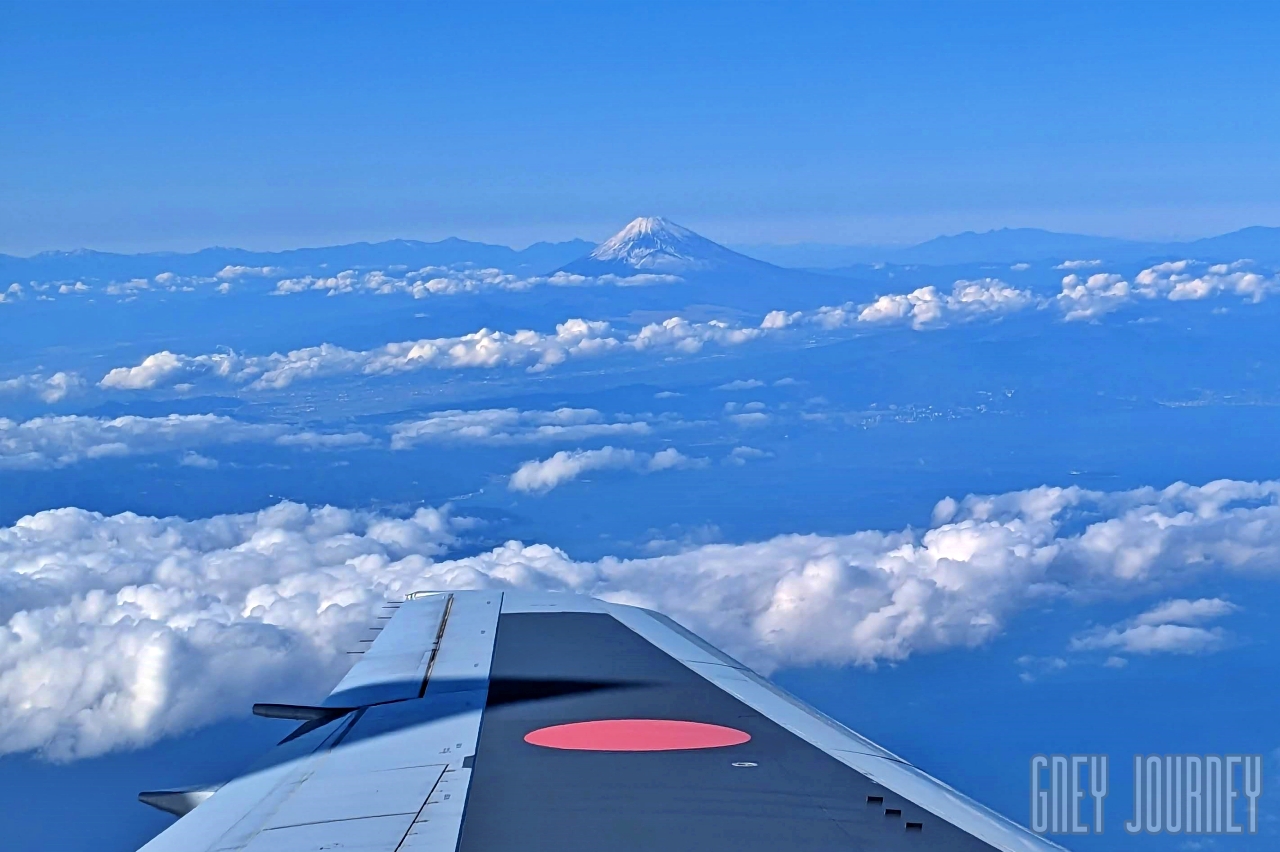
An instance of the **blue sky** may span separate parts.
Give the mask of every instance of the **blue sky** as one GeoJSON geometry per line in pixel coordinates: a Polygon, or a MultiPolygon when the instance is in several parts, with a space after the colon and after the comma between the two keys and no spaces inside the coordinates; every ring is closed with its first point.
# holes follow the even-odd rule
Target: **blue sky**
{"type": "Polygon", "coordinates": [[[1278,23],[1269,4],[508,4],[256,4],[239,6],[185,4],[5,4],[0,39],[0,116],[8,130],[0,141],[0,251],[23,254],[50,248],[192,249],[213,243],[272,248],[378,238],[462,236],[511,243],[574,237],[602,238],[635,215],[664,214],[726,242],[884,243],[921,240],[939,233],[1022,225],[1140,237],[1198,236],[1277,220],[1278,69],[1266,46],[1278,23]]]}

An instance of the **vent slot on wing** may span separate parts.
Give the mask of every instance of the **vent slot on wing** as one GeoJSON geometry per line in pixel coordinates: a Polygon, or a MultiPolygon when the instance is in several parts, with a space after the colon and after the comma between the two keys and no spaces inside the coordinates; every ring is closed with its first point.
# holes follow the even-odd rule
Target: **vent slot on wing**
{"type": "Polygon", "coordinates": [[[876,796],[868,795],[867,798],[867,804],[872,805],[883,805],[884,800],[882,796],[876,796]]]}
{"type": "Polygon", "coordinates": [[[923,830],[923,823],[919,822],[906,822],[905,827],[906,831],[910,831],[919,832],[923,830]]]}
{"type": "Polygon", "coordinates": [[[886,808],[884,812],[887,817],[901,817],[902,813],[902,810],[898,808],[886,808]]]}

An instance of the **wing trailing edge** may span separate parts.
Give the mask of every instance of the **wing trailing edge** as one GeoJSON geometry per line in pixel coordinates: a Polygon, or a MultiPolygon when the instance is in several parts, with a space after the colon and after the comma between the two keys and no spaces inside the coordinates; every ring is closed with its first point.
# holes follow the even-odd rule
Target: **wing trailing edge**
{"type": "Polygon", "coordinates": [[[393,609],[370,646],[330,695],[315,705],[257,704],[257,714],[304,723],[258,764],[221,788],[144,794],[148,803],[184,817],[144,847],[142,852],[315,852],[337,848],[367,852],[517,852],[533,843],[562,852],[762,852],[788,848],[822,852],[871,847],[881,852],[1046,852],[1062,849],[959,793],[901,758],[784,692],[670,619],[649,611],[572,594],[472,591],[415,595],[393,609]]]}

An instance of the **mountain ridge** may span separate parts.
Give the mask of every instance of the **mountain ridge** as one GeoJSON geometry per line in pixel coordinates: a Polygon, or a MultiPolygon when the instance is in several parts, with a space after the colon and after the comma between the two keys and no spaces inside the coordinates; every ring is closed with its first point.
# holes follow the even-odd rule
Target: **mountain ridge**
{"type": "Polygon", "coordinates": [[[955,265],[973,263],[1007,263],[1096,259],[1111,262],[1128,262],[1159,258],[1172,259],[1190,258],[1219,261],[1248,258],[1260,261],[1280,262],[1280,227],[1250,226],[1245,228],[1215,236],[1182,241],[1147,241],[1050,231],[1036,228],[1003,228],[980,232],[970,231],[936,237],[910,246],[842,246],[815,244],[740,247],[778,262],[784,260],[796,266],[819,269],[834,273],[876,263],[900,265],[955,265]]]}
{"type": "Polygon", "coordinates": [[[398,239],[263,252],[218,245],[193,252],[155,252],[130,254],[84,249],[46,251],[26,257],[0,254],[0,283],[75,279],[79,278],[124,280],[170,272],[182,275],[212,276],[226,266],[276,267],[282,275],[318,271],[329,275],[348,268],[469,264],[496,267],[515,274],[540,275],[561,271],[587,275],[669,274],[710,279],[738,276],[764,281],[797,276],[843,276],[857,274],[872,264],[936,266],[1096,259],[1113,263],[1189,258],[1218,262],[1245,259],[1280,264],[1280,227],[1251,226],[1215,236],[1183,241],[1145,241],[1058,232],[1034,228],[1007,228],[940,236],[915,245],[883,247],[809,244],[737,246],[760,257],[719,244],[661,217],[639,217],[600,245],[579,239],[557,242],[539,242],[520,249],[451,237],[436,241],[398,239]]]}
{"type": "Polygon", "coordinates": [[[149,277],[165,272],[187,275],[212,275],[226,266],[273,267],[311,270],[330,266],[332,273],[354,266],[387,266],[400,264],[417,267],[466,263],[497,267],[509,272],[533,275],[547,273],[594,248],[594,243],[578,239],[561,242],[538,242],[519,250],[504,246],[449,237],[435,242],[402,239],[269,251],[257,251],[228,247],[211,247],[192,252],[157,252],[130,254],[85,249],[44,251],[27,257],[0,254],[0,280],[45,280],[80,277],[108,278],[149,277]]]}

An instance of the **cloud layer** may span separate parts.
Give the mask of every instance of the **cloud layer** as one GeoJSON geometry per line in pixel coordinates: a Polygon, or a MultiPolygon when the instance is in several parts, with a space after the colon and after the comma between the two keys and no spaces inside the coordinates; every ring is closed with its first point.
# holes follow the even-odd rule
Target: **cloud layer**
{"type": "MultiPolygon", "coordinates": [[[[149,355],[135,366],[112,368],[98,384],[107,390],[146,390],[204,379],[221,379],[257,390],[286,388],[298,381],[337,376],[390,375],[426,369],[474,369],[523,368],[537,373],[572,360],[641,353],[669,356],[696,353],[708,346],[733,347],[803,327],[827,332],[896,324],[924,331],[1034,309],[1058,308],[1066,320],[1093,319],[1138,299],[1189,300],[1230,293],[1258,302],[1280,286],[1276,279],[1247,269],[1248,261],[1210,266],[1180,260],[1144,269],[1132,281],[1113,273],[1065,276],[1059,295],[1046,300],[994,278],[956,281],[949,294],[929,285],[909,293],[882,296],[869,303],[822,307],[813,311],[770,311],[756,327],[718,321],[694,322],[678,316],[625,333],[606,322],[573,318],[557,325],[554,334],[525,329],[510,333],[485,328],[467,335],[390,343],[367,351],[327,344],[262,356],[246,355],[230,351],[189,356],[166,350],[149,355]]],[[[471,275],[500,274],[495,270],[470,270],[471,275]]],[[[337,278],[329,279],[338,293],[342,286],[337,278]]]]}
{"type": "Polygon", "coordinates": [[[316,431],[278,423],[249,423],[224,415],[201,414],[189,415],[98,417],[78,415],[36,417],[22,422],[0,417],[0,469],[48,469],[100,458],[184,452],[184,465],[213,467],[212,460],[194,453],[195,449],[225,445],[254,443],[312,450],[338,450],[354,448],[389,448],[394,451],[409,450],[424,444],[477,444],[499,446],[652,436],[656,430],[700,425],[700,421],[687,421],[674,414],[606,415],[595,409],[524,410],[509,408],[439,411],[421,419],[395,423],[386,427],[387,437],[362,431],[316,431]]]}
{"type": "Polygon", "coordinates": [[[398,423],[391,427],[391,449],[407,449],[422,443],[449,442],[469,442],[491,444],[513,444],[552,441],[574,441],[603,437],[648,435],[653,430],[648,422],[622,417],[608,418],[596,409],[564,408],[548,411],[506,409],[454,410],[435,412],[423,419],[398,423]]]}
{"type": "MultiPolygon", "coordinates": [[[[383,600],[418,589],[529,588],[578,591],[662,610],[736,655],[765,670],[785,665],[872,663],[944,648],[976,646],[998,634],[1016,614],[1045,602],[1156,594],[1209,572],[1243,572],[1274,578],[1280,561],[1280,482],[1221,482],[1109,493],[1051,487],[939,502],[929,529],[835,535],[786,535],[755,543],[704,545],[653,558],[577,561],[550,545],[513,542],[471,556],[449,558],[474,525],[443,510],[422,510],[407,518],[284,503],[257,513],[193,520],[102,515],[73,508],[41,512],[0,531],[0,753],[32,750],[63,760],[138,745],[241,711],[255,700],[311,700],[331,686],[343,669],[345,658],[383,600]]],[[[1089,642],[1107,650],[1142,651],[1123,631],[1172,624],[1197,626],[1223,609],[1221,604],[1172,600],[1089,642]]]]}
{"type": "MultiPolygon", "coordinates": [[[[328,344],[264,356],[249,356],[229,351],[190,356],[165,350],[148,356],[135,366],[112,368],[98,384],[107,390],[147,390],[205,378],[222,379],[257,390],[286,388],[297,381],[347,375],[390,375],[428,369],[486,369],[523,367],[532,372],[543,371],[571,360],[640,353],[666,356],[695,354],[708,346],[733,347],[778,333],[792,326],[807,325],[831,330],[863,323],[887,322],[890,318],[877,307],[858,308],[851,304],[804,313],[769,312],[759,326],[739,326],[716,320],[693,322],[679,316],[646,325],[631,334],[615,330],[608,322],[571,319],[557,325],[553,335],[526,329],[512,333],[483,329],[463,336],[391,343],[371,350],[358,351],[328,344]]],[[[948,318],[970,318],[981,313],[1002,313],[1023,305],[1025,294],[996,283],[960,282],[966,285],[947,297],[898,297],[907,301],[896,318],[919,328],[943,325],[948,318]]]]}
{"type": "Polygon", "coordinates": [[[654,274],[587,276],[561,272],[548,276],[523,277],[504,272],[500,269],[457,265],[453,266],[430,266],[399,274],[377,270],[363,273],[349,269],[329,277],[306,276],[281,280],[276,283],[275,295],[286,295],[310,291],[320,291],[335,295],[363,292],[382,295],[402,293],[421,299],[436,295],[452,295],[496,290],[523,291],[539,286],[568,287],[611,286],[624,287],[669,284],[681,281],[677,276],[654,274]]]}
{"type": "Polygon", "coordinates": [[[150,292],[163,293],[197,292],[203,286],[214,285],[218,292],[227,294],[243,279],[277,278],[272,293],[281,296],[313,291],[334,295],[365,293],[380,295],[406,294],[418,299],[434,296],[493,291],[526,291],[539,286],[562,287],[638,287],[678,283],[682,280],[675,275],[643,273],[629,276],[612,275],[589,276],[560,272],[545,276],[518,276],[499,269],[460,264],[452,266],[430,266],[408,271],[400,269],[361,271],[350,269],[334,274],[296,274],[292,277],[281,278],[287,271],[280,267],[227,265],[213,275],[185,275],[167,271],[152,276],[88,283],[84,281],[32,281],[26,287],[16,282],[0,289],[0,303],[23,300],[28,288],[40,299],[102,291],[123,301],[130,301],[150,292]]]}
{"type": "Polygon", "coordinates": [[[825,306],[810,312],[772,311],[766,317],[761,327],[774,330],[797,326],[814,326],[828,331],[865,325],[906,325],[916,330],[940,328],[959,322],[966,322],[982,316],[995,317],[1038,306],[1038,301],[1030,291],[1015,288],[998,279],[988,278],[977,280],[958,280],[949,294],[944,294],[934,285],[923,287],[909,293],[884,295],[869,303],[848,302],[839,306],[825,306]]]}
{"type": "Polygon", "coordinates": [[[370,350],[356,351],[328,344],[264,356],[246,356],[231,352],[190,356],[164,351],[148,356],[136,366],[111,369],[98,384],[108,390],[145,390],[207,377],[220,378],[256,389],[284,389],[296,381],[345,375],[390,375],[427,369],[462,369],[522,367],[537,373],[572,359],[597,357],[611,353],[696,353],[707,345],[733,346],[759,337],[765,332],[759,328],[739,328],[714,320],[697,324],[676,316],[663,322],[650,324],[629,335],[615,332],[607,322],[571,319],[557,325],[553,335],[525,329],[512,333],[484,329],[464,336],[392,343],[370,350]]]}
{"type": "Polygon", "coordinates": [[[371,437],[360,432],[327,434],[295,430],[279,424],[250,424],[229,417],[209,414],[191,415],[172,415],[158,417],[125,416],[116,418],[81,416],[42,417],[20,422],[0,417],[0,468],[42,468],[59,467],[94,458],[159,453],[209,445],[254,442],[319,449],[358,446],[370,443],[371,437]]]}
{"type": "Polygon", "coordinates": [[[1094,319],[1135,301],[1150,300],[1184,301],[1205,299],[1221,295],[1235,295],[1256,303],[1280,289],[1280,279],[1254,271],[1252,262],[1244,260],[1229,264],[1204,264],[1189,259],[1162,263],[1142,270],[1130,281],[1124,276],[1113,273],[1096,273],[1086,277],[1074,273],[1062,278],[1062,291],[1055,299],[1066,320],[1094,319]]]}
{"type": "Polygon", "coordinates": [[[301,680],[313,687],[329,682],[345,667],[344,648],[353,646],[388,586],[376,578],[383,566],[397,563],[403,579],[421,572],[453,541],[457,525],[444,513],[425,509],[404,520],[285,504],[255,514],[220,516],[202,521],[144,518],[129,514],[107,517],[74,509],[42,512],[0,532],[0,753],[40,748],[51,757],[66,759],[144,743],[244,709],[261,696],[279,694],[278,683],[301,680]]]}

